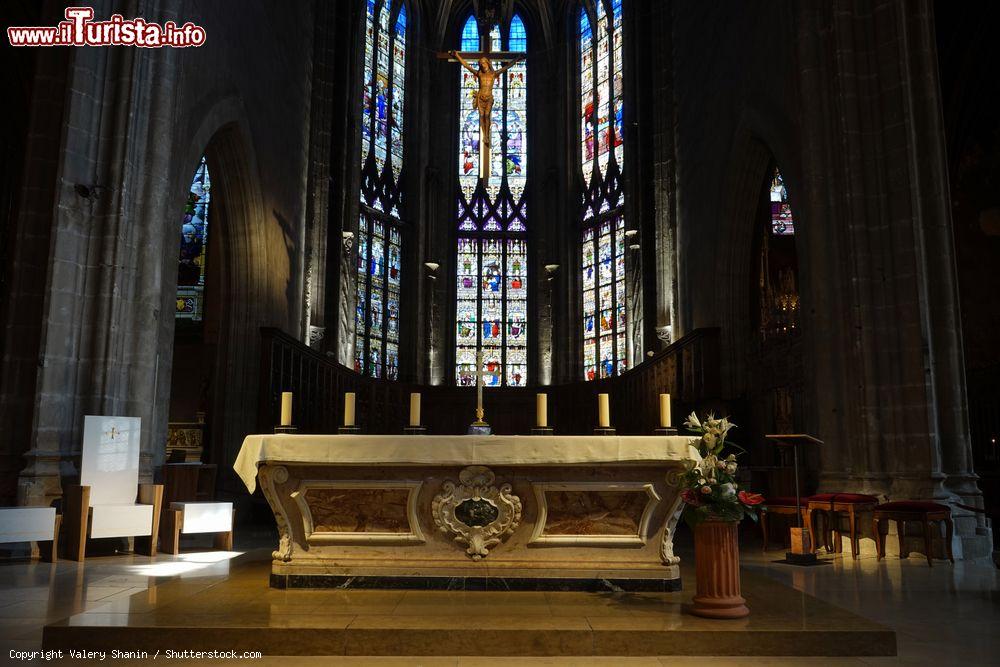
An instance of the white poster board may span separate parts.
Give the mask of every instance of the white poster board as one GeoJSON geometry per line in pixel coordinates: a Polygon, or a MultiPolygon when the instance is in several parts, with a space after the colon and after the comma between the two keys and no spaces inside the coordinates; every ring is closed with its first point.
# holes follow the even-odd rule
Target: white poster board
{"type": "Polygon", "coordinates": [[[134,417],[85,416],[80,484],[91,487],[90,496],[90,506],[109,505],[131,505],[136,502],[139,474],[140,432],[141,418],[134,417]]]}

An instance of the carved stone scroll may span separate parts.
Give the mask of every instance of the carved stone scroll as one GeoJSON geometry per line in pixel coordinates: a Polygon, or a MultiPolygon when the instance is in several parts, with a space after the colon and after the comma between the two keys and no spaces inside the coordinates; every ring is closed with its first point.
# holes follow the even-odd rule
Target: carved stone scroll
{"type": "Polygon", "coordinates": [[[443,482],[441,491],[432,502],[432,514],[435,522],[441,532],[453,535],[455,541],[467,545],[466,553],[477,562],[488,555],[490,549],[498,545],[517,528],[521,520],[522,504],[520,498],[512,493],[511,484],[504,484],[498,488],[494,484],[495,474],[485,466],[469,466],[459,473],[459,485],[450,480],[443,482]]]}

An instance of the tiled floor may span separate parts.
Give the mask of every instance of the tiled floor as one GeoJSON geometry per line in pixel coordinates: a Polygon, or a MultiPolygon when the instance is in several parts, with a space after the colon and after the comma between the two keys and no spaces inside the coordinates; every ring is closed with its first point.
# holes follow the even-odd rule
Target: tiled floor
{"type": "MultiPolygon", "coordinates": [[[[954,567],[941,561],[932,569],[920,558],[879,562],[869,555],[855,561],[840,554],[826,558],[833,564],[810,568],[797,568],[771,563],[781,555],[779,550],[765,555],[748,546],[742,556],[748,579],[760,581],[767,577],[897,630],[899,658],[609,658],[446,658],[265,658],[251,662],[258,665],[381,664],[407,665],[506,664],[682,665],[687,664],[846,665],[883,664],[952,665],[1000,664],[1000,576],[990,564],[957,563],[954,567]]],[[[39,650],[43,625],[84,612],[105,617],[106,623],[120,623],[131,615],[171,610],[172,602],[183,601],[184,621],[210,620],[216,626],[225,625],[226,605],[204,592],[209,585],[225,585],[238,592],[242,582],[259,588],[258,573],[231,568],[233,554],[211,552],[154,559],[132,556],[89,559],[84,565],[63,561],[59,565],[16,563],[0,565],[0,664],[19,664],[10,657],[10,650],[39,650]]],[[[338,606],[337,615],[373,623],[381,614],[407,618],[417,624],[446,605],[455,618],[467,618],[503,606],[522,615],[526,629],[539,629],[543,622],[538,614],[572,617],[579,614],[577,606],[586,607],[586,616],[599,624],[626,622],[630,629],[648,624],[659,612],[656,606],[630,605],[626,621],[617,620],[606,598],[596,594],[521,594],[516,600],[503,593],[463,594],[462,601],[445,592],[372,591],[346,597],[338,606]]],[[[311,591],[263,591],[268,610],[295,617],[298,628],[310,617],[330,628],[331,613],[317,614],[322,603],[311,591]]],[[[261,590],[240,599],[246,619],[262,611],[261,590]]],[[[757,602],[755,623],[766,619],[766,603],[757,602]]],[[[214,660],[203,664],[248,664],[243,661],[214,660]]],[[[202,664],[197,661],[171,660],[170,664],[202,664]]],[[[67,660],[61,664],[85,664],[67,660]]]]}

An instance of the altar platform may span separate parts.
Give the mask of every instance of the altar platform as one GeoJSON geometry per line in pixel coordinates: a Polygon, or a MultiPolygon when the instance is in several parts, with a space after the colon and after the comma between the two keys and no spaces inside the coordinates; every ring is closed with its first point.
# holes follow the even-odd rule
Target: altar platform
{"type": "Polygon", "coordinates": [[[540,591],[671,591],[680,588],[679,558],[673,554],[673,535],[682,508],[676,477],[700,458],[692,437],[287,435],[248,435],[233,467],[252,493],[259,485],[274,514],[279,536],[268,580],[274,588],[312,588],[333,587],[540,591]]]}
{"type": "MultiPolygon", "coordinates": [[[[743,592],[753,613],[746,619],[716,622],[682,613],[691,593],[478,592],[391,590],[276,590],[268,586],[269,551],[256,550],[201,572],[159,579],[160,583],[45,626],[43,633],[43,649],[146,651],[259,651],[265,655],[389,656],[895,656],[897,634],[891,629],[748,570],[743,570],[743,592]]],[[[684,569],[684,587],[693,590],[693,582],[686,579],[691,568],[684,569]]]]}

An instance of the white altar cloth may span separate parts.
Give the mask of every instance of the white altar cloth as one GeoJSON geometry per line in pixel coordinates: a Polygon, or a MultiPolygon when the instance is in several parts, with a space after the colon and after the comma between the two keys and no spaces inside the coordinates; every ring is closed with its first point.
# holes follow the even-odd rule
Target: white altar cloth
{"type": "Polygon", "coordinates": [[[645,464],[701,460],[695,445],[697,438],[688,436],[501,436],[455,435],[441,436],[363,435],[314,435],[267,434],[246,436],[233,467],[251,493],[255,490],[258,467],[261,463],[272,462],[342,465],[487,465],[580,465],[600,463],[628,463],[645,464]]]}

